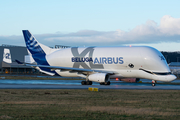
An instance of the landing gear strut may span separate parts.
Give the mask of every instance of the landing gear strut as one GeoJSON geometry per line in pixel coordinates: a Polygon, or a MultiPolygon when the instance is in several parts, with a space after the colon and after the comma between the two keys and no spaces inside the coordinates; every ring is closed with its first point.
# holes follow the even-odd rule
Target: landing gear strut
{"type": "Polygon", "coordinates": [[[82,81],[81,84],[84,85],[92,85],[92,81],[82,81]]]}
{"type": "Polygon", "coordinates": [[[157,82],[154,80],[152,80],[152,85],[153,87],[157,84],[154,84],[157,82]]]}
{"type": "Polygon", "coordinates": [[[86,81],[82,81],[81,84],[84,85],[92,85],[93,82],[91,81],[89,81],[88,77],[89,75],[86,76],[86,81]]]}
{"type": "Polygon", "coordinates": [[[110,81],[108,81],[106,82],[100,83],[100,85],[110,85],[110,81]]]}

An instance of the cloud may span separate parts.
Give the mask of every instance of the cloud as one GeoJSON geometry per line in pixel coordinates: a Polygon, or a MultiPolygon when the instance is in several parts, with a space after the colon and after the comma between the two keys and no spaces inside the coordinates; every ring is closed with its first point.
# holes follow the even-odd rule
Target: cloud
{"type": "Polygon", "coordinates": [[[65,42],[70,41],[74,44],[87,45],[106,45],[133,44],[152,43],[171,42],[179,42],[180,40],[180,18],[174,18],[170,16],[166,15],[162,17],[159,25],[154,21],[153,20],[149,20],[144,24],[136,26],[135,28],[129,31],[124,31],[120,29],[119,29],[115,31],[104,32],[88,30],[79,31],[75,33],[63,34],[60,35],[55,37],[48,37],[43,40],[58,42],[65,42]]]}
{"type": "Polygon", "coordinates": [[[163,16],[163,18],[161,20],[160,27],[159,25],[160,31],[161,33],[165,35],[178,35],[176,34],[180,35],[180,18],[174,18],[170,16],[166,15],[167,16],[163,16]]]}
{"type": "Polygon", "coordinates": [[[3,44],[12,45],[21,46],[25,46],[25,43],[23,39],[23,36],[17,36],[13,35],[11,36],[0,36],[0,43],[3,44]]]}
{"type": "MultiPolygon", "coordinates": [[[[76,32],[70,33],[66,33],[66,34],[58,32],[54,34],[44,34],[34,35],[37,39],[40,42],[46,45],[52,46],[56,45],[60,45],[81,46],[85,46],[83,45],[90,46],[116,46],[126,44],[141,44],[169,42],[180,42],[180,18],[174,18],[168,15],[166,15],[161,18],[159,26],[155,21],[151,20],[147,20],[145,24],[139,25],[134,28],[133,29],[128,31],[124,31],[120,29],[118,29],[114,31],[107,31],[109,32],[90,30],[83,30],[76,32]]],[[[14,41],[19,42],[21,42],[18,40],[22,40],[24,42],[22,37],[18,36],[14,36],[4,37],[0,36],[0,40],[3,39],[12,41],[14,38],[14,41]]]]}

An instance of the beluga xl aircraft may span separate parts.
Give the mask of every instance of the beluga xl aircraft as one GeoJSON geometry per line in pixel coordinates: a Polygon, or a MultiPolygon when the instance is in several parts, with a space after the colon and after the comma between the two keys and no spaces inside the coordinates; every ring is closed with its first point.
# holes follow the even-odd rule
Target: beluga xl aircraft
{"type": "Polygon", "coordinates": [[[176,76],[172,74],[163,55],[156,49],[151,47],[144,46],[136,47],[138,46],[133,47],[129,46],[119,47],[75,47],[60,49],[53,49],[46,46],[38,42],[34,36],[27,30],[23,30],[24,39],[29,53],[30,53],[36,64],[30,63],[24,63],[17,60],[18,64],[23,64],[27,66],[31,66],[49,75],[57,75],[65,77],[82,77],[87,79],[81,82],[82,85],[92,85],[92,82],[97,82],[101,85],[110,85],[110,79],[117,79],[125,81],[129,79],[134,78],[137,80],[141,79],[147,79],[152,80],[152,86],[155,86],[156,81],[170,82],[176,79],[176,76]]]}

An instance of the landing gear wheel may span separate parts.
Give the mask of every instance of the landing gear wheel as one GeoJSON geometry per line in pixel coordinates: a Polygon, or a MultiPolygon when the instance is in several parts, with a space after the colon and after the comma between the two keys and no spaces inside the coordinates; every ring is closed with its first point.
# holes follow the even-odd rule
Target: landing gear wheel
{"type": "Polygon", "coordinates": [[[92,81],[82,81],[81,84],[84,85],[92,85],[92,81]]]}
{"type": "Polygon", "coordinates": [[[110,81],[106,82],[100,83],[100,85],[110,85],[110,81]]]}
{"type": "Polygon", "coordinates": [[[82,85],[86,85],[86,81],[82,81],[81,83],[82,85]]]}
{"type": "Polygon", "coordinates": [[[92,85],[94,83],[92,81],[88,81],[91,83],[88,85],[92,85]]]}
{"type": "Polygon", "coordinates": [[[109,82],[108,80],[107,85],[110,85],[110,81],[109,82]]]}
{"type": "Polygon", "coordinates": [[[107,85],[110,85],[110,81],[106,82],[103,84],[107,85]]]}
{"type": "Polygon", "coordinates": [[[92,81],[88,81],[87,80],[86,85],[92,85],[92,81]]]}

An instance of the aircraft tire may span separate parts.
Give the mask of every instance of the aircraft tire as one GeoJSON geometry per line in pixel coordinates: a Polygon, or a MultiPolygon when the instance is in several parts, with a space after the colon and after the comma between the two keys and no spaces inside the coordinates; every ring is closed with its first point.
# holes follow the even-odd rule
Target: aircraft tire
{"type": "Polygon", "coordinates": [[[155,83],[152,83],[152,86],[155,87],[155,83]]]}
{"type": "Polygon", "coordinates": [[[107,85],[110,85],[110,81],[109,82],[108,80],[107,85]]]}
{"type": "Polygon", "coordinates": [[[110,81],[106,82],[103,84],[107,85],[110,85],[110,81]]]}
{"type": "Polygon", "coordinates": [[[82,81],[81,83],[82,85],[86,85],[86,81],[82,81]]]}
{"type": "Polygon", "coordinates": [[[88,81],[87,80],[86,85],[92,85],[92,81],[88,81]]]}
{"type": "Polygon", "coordinates": [[[91,81],[89,81],[89,85],[92,85],[93,82],[91,81]]]}
{"type": "Polygon", "coordinates": [[[104,85],[104,83],[100,83],[100,85],[104,85]]]}

